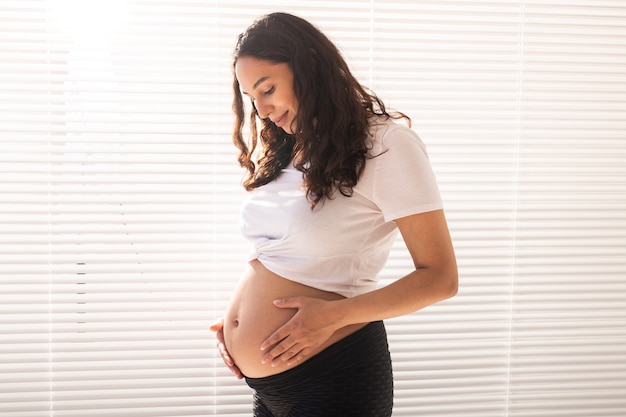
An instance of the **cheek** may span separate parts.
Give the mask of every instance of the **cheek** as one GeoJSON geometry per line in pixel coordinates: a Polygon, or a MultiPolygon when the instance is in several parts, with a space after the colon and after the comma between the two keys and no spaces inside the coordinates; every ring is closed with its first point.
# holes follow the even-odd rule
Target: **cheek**
{"type": "Polygon", "coordinates": [[[286,91],[284,97],[283,95],[284,101],[284,103],[288,105],[292,110],[296,110],[298,107],[298,101],[294,91],[290,90],[291,91],[286,91]]]}
{"type": "Polygon", "coordinates": [[[291,109],[295,112],[297,112],[298,108],[298,100],[294,97],[292,97],[291,100],[291,109]]]}

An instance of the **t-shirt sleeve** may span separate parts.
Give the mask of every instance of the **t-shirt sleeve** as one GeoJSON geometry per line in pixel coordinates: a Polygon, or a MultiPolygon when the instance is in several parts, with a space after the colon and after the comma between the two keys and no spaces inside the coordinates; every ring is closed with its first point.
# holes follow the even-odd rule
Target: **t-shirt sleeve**
{"type": "Polygon", "coordinates": [[[372,188],[374,201],[381,210],[386,221],[393,220],[410,215],[441,209],[443,205],[435,176],[428,157],[425,145],[416,133],[407,127],[396,125],[386,130],[382,139],[382,152],[373,158],[375,168],[372,188]]]}

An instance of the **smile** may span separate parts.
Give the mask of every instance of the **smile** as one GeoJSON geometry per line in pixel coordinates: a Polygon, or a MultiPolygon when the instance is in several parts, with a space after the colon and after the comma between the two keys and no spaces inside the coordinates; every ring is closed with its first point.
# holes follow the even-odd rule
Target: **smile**
{"type": "Polygon", "coordinates": [[[277,120],[273,121],[273,122],[276,126],[280,128],[285,124],[287,116],[287,112],[286,112],[277,120]]]}

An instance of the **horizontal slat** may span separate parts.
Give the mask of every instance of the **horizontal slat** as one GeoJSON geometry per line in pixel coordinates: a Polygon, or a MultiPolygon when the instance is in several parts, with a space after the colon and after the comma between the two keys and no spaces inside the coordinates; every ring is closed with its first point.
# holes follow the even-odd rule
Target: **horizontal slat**
{"type": "MultiPolygon", "coordinates": [[[[60,0],[4,0],[0,9],[0,215],[0,417],[251,415],[251,391],[221,364],[208,325],[224,311],[247,257],[248,245],[239,234],[238,209],[245,195],[231,137],[231,54],[237,35],[259,14],[281,8],[309,18],[337,42],[356,74],[391,106],[408,113],[427,146],[441,189],[459,263],[460,287],[458,296],[416,313],[386,321],[395,371],[395,416],[623,416],[626,412],[624,373],[626,222],[625,120],[626,6],[612,0],[582,1],[449,0],[444,2],[323,0],[314,4],[280,1],[267,6],[253,0],[231,2],[136,0],[101,3],[60,0]]],[[[380,276],[383,286],[412,271],[413,263],[399,236],[380,276]]]]}

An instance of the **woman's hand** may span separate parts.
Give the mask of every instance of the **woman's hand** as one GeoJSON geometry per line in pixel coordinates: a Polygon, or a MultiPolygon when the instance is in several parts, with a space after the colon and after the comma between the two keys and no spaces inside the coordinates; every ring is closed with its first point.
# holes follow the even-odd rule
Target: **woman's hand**
{"type": "Polygon", "coordinates": [[[234,375],[239,379],[243,379],[243,374],[235,364],[233,360],[230,356],[225,346],[223,330],[224,322],[224,318],[219,318],[210,326],[210,330],[216,333],[216,337],[218,341],[217,347],[222,358],[224,362],[234,375]]]}
{"type": "Polygon", "coordinates": [[[289,365],[302,361],[313,351],[329,339],[336,330],[340,328],[339,322],[340,312],[335,301],[326,301],[321,299],[306,297],[292,297],[273,301],[275,305],[280,308],[294,309],[298,310],[294,316],[265,340],[261,345],[261,350],[268,351],[263,355],[262,363],[270,363],[273,367],[285,362],[289,365]]]}

